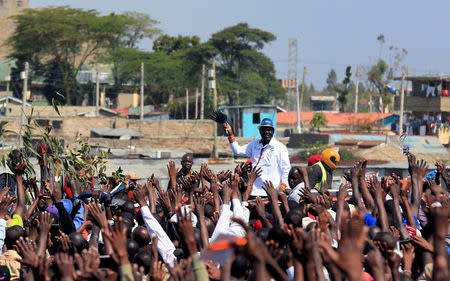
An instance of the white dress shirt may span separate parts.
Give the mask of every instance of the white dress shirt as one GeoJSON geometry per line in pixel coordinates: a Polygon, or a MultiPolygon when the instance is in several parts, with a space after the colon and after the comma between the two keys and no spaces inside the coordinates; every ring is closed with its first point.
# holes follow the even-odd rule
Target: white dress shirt
{"type": "Polygon", "coordinates": [[[250,157],[252,161],[252,167],[262,168],[262,175],[256,179],[254,183],[251,195],[256,196],[267,196],[265,191],[262,188],[264,181],[270,180],[276,189],[282,184],[288,187],[288,175],[291,167],[286,146],[274,138],[273,137],[267,145],[263,146],[261,139],[257,139],[241,147],[237,141],[230,143],[230,145],[235,155],[243,157],[250,157]]]}
{"type": "Polygon", "coordinates": [[[175,247],[170,239],[167,234],[156,219],[152,215],[148,206],[143,206],[140,210],[145,224],[148,231],[149,231],[150,237],[157,235],[158,237],[158,242],[157,247],[160,254],[165,263],[169,264],[172,267],[174,267],[176,259],[175,254],[174,256],[175,247]]]}

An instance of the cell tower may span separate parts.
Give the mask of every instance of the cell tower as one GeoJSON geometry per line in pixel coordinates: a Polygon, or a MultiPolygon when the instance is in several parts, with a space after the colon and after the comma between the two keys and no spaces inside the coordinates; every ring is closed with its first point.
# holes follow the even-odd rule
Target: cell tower
{"type": "Polygon", "coordinates": [[[288,76],[289,86],[289,92],[288,96],[289,104],[289,110],[292,111],[297,110],[297,130],[300,134],[301,130],[300,123],[299,99],[298,82],[298,39],[289,38],[289,46],[288,67],[288,76]]]}

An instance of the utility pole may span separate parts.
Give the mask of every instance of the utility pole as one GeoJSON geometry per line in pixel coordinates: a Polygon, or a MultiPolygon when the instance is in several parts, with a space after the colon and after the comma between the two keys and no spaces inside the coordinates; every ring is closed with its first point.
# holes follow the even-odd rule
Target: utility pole
{"type": "Polygon", "coordinates": [[[403,127],[404,103],[404,87],[405,75],[405,71],[402,72],[401,88],[401,92],[400,107],[399,125],[399,132],[398,130],[399,135],[402,135],[403,133],[403,127]]]}
{"type": "MultiPolygon", "coordinates": [[[[213,58],[212,61],[212,69],[208,72],[210,72],[208,77],[213,79],[209,81],[210,87],[208,88],[212,89],[213,93],[213,104],[214,110],[217,110],[218,97],[217,96],[216,78],[215,67],[215,58],[213,58]]],[[[217,124],[218,123],[214,122],[213,133],[213,139],[214,137],[212,153],[213,158],[217,159],[219,156],[217,146],[217,124]]]]}
{"type": "MultiPolygon", "coordinates": [[[[303,73],[301,88],[301,96],[299,101],[296,102],[298,102],[297,107],[297,127],[298,133],[301,133],[301,115],[302,107],[304,96],[305,86],[305,82],[307,70],[304,66],[303,73]]],[[[297,100],[298,98],[298,85],[297,87],[297,100]]]]}
{"type": "Polygon", "coordinates": [[[201,93],[200,110],[200,119],[203,120],[204,118],[204,100],[205,82],[205,66],[203,63],[202,67],[202,71],[201,88],[201,93]]]}
{"type": "Polygon", "coordinates": [[[298,45],[298,39],[289,38],[288,41],[288,70],[288,107],[290,111],[294,111],[294,105],[293,107],[294,102],[293,97],[296,96],[296,101],[297,109],[298,111],[298,104],[299,100],[298,95],[298,45]],[[291,85],[291,81],[294,81],[295,89],[291,85]]]}
{"type": "Polygon", "coordinates": [[[144,117],[144,63],[141,63],[141,72],[140,89],[140,120],[143,121],[144,117]]]}
{"type": "Polygon", "coordinates": [[[7,82],[6,89],[7,94],[9,94],[10,86],[11,75],[10,73],[11,67],[10,63],[8,63],[7,74],[5,78],[6,82],[7,82]]]}
{"type": "Polygon", "coordinates": [[[187,121],[189,118],[189,92],[187,88],[186,89],[186,113],[185,117],[187,121]]]}
{"type": "Polygon", "coordinates": [[[97,66],[96,73],[96,98],[95,109],[96,117],[100,116],[99,115],[99,73],[98,68],[97,66]]]}
{"type": "Polygon", "coordinates": [[[372,113],[373,111],[373,102],[372,93],[370,93],[369,96],[369,112],[372,113]]]}
{"type": "Polygon", "coordinates": [[[29,63],[25,61],[25,70],[21,73],[21,77],[23,80],[22,102],[22,108],[20,126],[20,130],[21,132],[19,138],[19,146],[21,147],[23,144],[23,138],[25,121],[25,117],[26,103],[28,89],[28,81],[29,67],[29,63]]]}
{"type": "Polygon", "coordinates": [[[358,109],[359,95],[359,66],[356,66],[356,81],[355,98],[355,106],[354,113],[358,113],[358,109]]]}
{"type": "Polygon", "coordinates": [[[196,88],[195,95],[195,112],[194,119],[198,119],[198,97],[199,91],[198,93],[198,88],[196,88]]]}

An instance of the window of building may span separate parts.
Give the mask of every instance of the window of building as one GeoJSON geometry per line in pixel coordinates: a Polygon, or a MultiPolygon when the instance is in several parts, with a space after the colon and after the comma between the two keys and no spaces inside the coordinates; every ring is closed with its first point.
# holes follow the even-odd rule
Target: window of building
{"type": "Polygon", "coordinates": [[[6,6],[6,0],[0,0],[0,6],[6,6]]]}
{"type": "Polygon", "coordinates": [[[259,124],[260,122],[260,113],[253,113],[253,124],[259,124]]]}
{"type": "Polygon", "coordinates": [[[19,0],[17,2],[17,7],[23,7],[24,4],[23,1],[19,0]]]}

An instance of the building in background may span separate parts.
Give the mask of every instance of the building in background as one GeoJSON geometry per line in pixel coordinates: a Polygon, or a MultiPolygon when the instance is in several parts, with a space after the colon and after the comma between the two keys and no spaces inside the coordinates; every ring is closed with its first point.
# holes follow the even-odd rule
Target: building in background
{"type": "Polygon", "coordinates": [[[336,97],[334,96],[311,96],[310,101],[310,109],[313,111],[337,112],[337,106],[336,97]]]}
{"type": "MultiPolygon", "coordinates": [[[[442,115],[438,118],[441,120],[447,120],[450,115],[450,75],[423,75],[419,76],[410,76],[406,77],[406,81],[411,81],[411,90],[405,96],[405,112],[410,112],[415,118],[422,118],[424,115],[429,116],[433,116],[442,115]]],[[[399,109],[400,100],[399,97],[396,101],[396,109],[399,109]]],[[[401,76],[394,79],[397,80],[401,80],[401,76]]]]}
{"type": "Polygon", "coordinates": [[[219,110],[223,112],[228,116],[228,120],[231,124],[233,128],[235,135],[241,137],[255,138],[260,137],[259,131],[257,127],[259,126],[262,119],[267,118],[271,118],[276,127],[277,121],[277,112],[283,112],[283,109],[275,105],[253,105],[249,106],[219,106],[219,110]]]}

